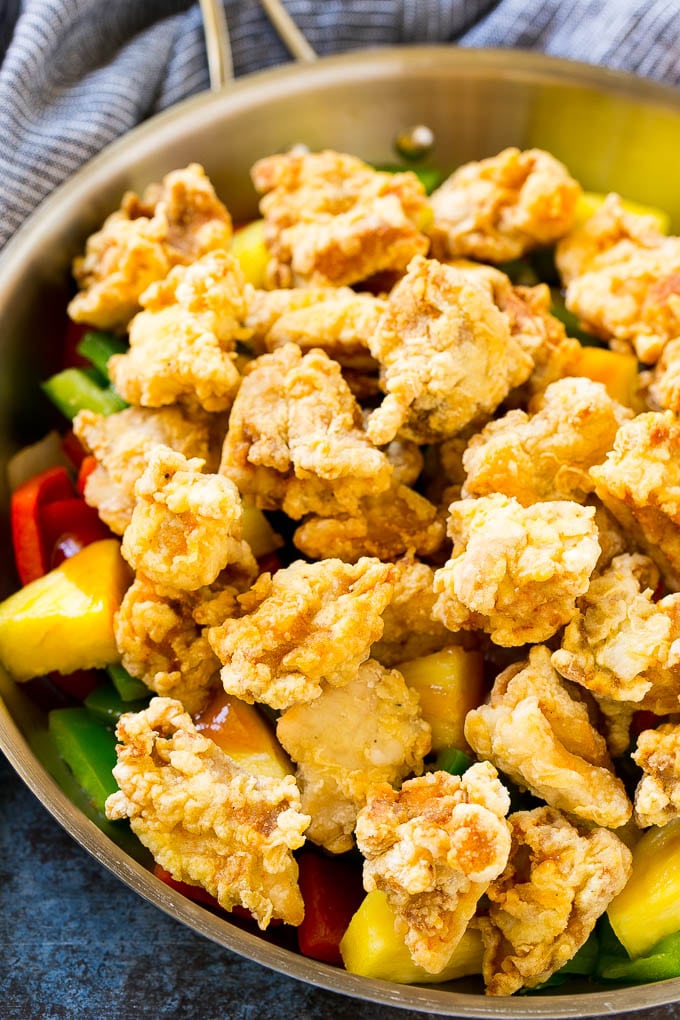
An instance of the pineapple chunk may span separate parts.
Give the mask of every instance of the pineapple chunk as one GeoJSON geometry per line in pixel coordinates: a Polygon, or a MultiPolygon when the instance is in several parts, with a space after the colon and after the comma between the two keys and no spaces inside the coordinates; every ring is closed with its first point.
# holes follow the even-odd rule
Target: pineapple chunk
{"type": "MultiPolygon", "coordinates": [[[[660,232],[667,235],[670,230],[670,217],[668,213],[661,209],[636,202],[622,197],[622,205],[627,212],[637,215],[644,215],[653,217],[660,232]]],[[[603,205],[606,195],[602,193],[584,191],[578,199],[575,211],[575,226],[579,226],[593,215],[603,205]]]]}
{"type": "Polygon", "coordinates": [[[284,543],[282,538],[273,529],[263,512],[252,503],[247,502],[243,503],[242,525],[242,538],[249,544],[256,559],[260,559],[279,549],[284,543]]]}
{"type": "Polygon", "coordinates": [[[582,376],[603,384],[611,398],[639,413],[644,408],[639,392],[638,361],[634,355],[596,347],[583,347],[572,364],[570,374],[574,376],[582,376]]]}
{"type": "Polygon", "coordinates": [[[256,708],[221,690],[216,693],[208,706],[195,718],[196,728],[206,736],[210,737],[220,748],[243,768],[253,775],[281,779],[293,772],[290,761],[277,740],[271,727],[256,708]]]}
{"type": "Polygon", "coordinates": [[[238,228],[234,232],[229,250],[232,255],[238,260],[247,282],[256,288],[261,289],[265,288],[265,278],[266,270],[269,260],[269,254],[264,241],[264,220],[258,219],[238,228]]]}
{"type": "Polygon", "coordinates": [[[444,969],[436,974],[429,973],[414,963],[403,939],[395,933],[394,925],[395,917],[384,892],[375,889],[367,895],[352,918],[340,944],[340,949],[346,971],[363,976],[401,983],[438,983],[456,979],[468,975],[482,973],[482,943],[479,931],[467,929],[444,969]]]}
{"type": "Polygon", "coordinates": [[[114,634],[113,619],[131,579],[129,569],[120,554],[120,545],[116,539],[105,539],[91,544],[53,570],[13,594],[0,605],[0,661],[16,680],[23,681],[53,671],[69,673],[79,669],[98,668],[119,660],[114,634]]]}
{"type": "Polygon", "coordinates": [[[659,940],[680,930],[680,819],[670,822],[662,828],[652,828],[645,833],[633,849],[633,868],[631,876],[624,889],[609,905],[608,917],[616,936],[633,958],[646,954],[659,940]]]}
{"type": "Polygon", "coordinates": [[[419,693],[422,717],[430,724],[432,731],[432,750],[436,752],[451,747],[463,750],[470,749],[463,732],[466,714],[481,703],[485,696],[482,654],[476,651],[468,651],[458,646],[450,646],[435,653],[401,663],[398,667],[408,685],[419,693]]]}

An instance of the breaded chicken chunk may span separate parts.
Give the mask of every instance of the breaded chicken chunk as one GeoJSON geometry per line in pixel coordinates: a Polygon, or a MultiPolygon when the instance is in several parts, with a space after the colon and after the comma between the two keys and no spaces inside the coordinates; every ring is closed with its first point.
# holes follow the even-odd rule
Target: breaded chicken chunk
{"type": "Polygon", "coordinates": [[[378,446],[389,442],[399,433],[419,443],[438,441],[457,434],[476,419],[494,411],[511,389],[528,379],[534,363],[510,335],[508,319],[495,305],[492,285],[482,276],[477,282],[468,273],[428,258],[417,257],[409,265],[407,273],[391,291],[379,327],[369,340],[370,351],[380,363],[386,397],[381,406],[371,414],[366,428],[370,437],[378,446]]]}
{"type": "Polygon", "coordinates": [[[273,917],[298,926],[304,917],[304,906],[297,882],[298,868],[292,852],[302,845],[309,818],[300,812],[300,796],[292,775],[281,779],[252,775],[243,770],[210,739],[200,734],[178,700],[154,697],[145,711],[121,716],[117,729],[117,764],[112,771],[120,789],[105,802],[108,819],[128,818],[133,831],[173,879],[204,887],[228,911],[238,904],[251,912],[263,930],[273,917]]]}
{"type": "Polygon", "coordinates": [[[464,499],[451,505],[448,530],[454,544],[452,556],[443,567],[435,571],[434,590],[438,596],[433,615],[453,632],[463,629],[482,629],[499,645],[511,647],[547,640],[576,613],[576,598],[587,590],[590,577],[600,554],[593,508],[580,506],[572,501],[547,501],[524,508],[514,497],[495,494],[477,499],[464,499]]]}
{"type": "Polygon", "coordinates": [[[661,714],[680,711],[680,595],[669,595],[657,602],[652,600],[659,581],[658,570],[648,557],[638,554],[624,554],[616,557],[604,572],[593,579],[587,592],[577,601],[578,613],[565,629],[561,648],[553,654],[552,664],[564,677],[585,687],[596,695],[617,701],[636,702],[636,706],[661,714]]]}
{"type": "Polygon", "coordinates": [[[496,492],[515,498],[525,506],[544,500],[569,499],[583,503],[594,487],[588,468],[603,461],[613,445],[618,427],[631,417],[631,412],[611,398],[603,384],[575,376],[554,382],[531,404],[531,416],[520,410],[509,411],[505,416],[491,422],[478,434],[472,437],[462,459],[467,475],[462,494],[466,496],[484,496],[496,492]]]}
{"type": "Polygon", "coordinates": [[[447,964],[476,909],[478,901],[507,863],[511,842],[506,819],[510,798],[491,765],[483,763],[472,765],[462,777],[439,771],[406,781],[398,793],[385,783],[375,785],[369,792],[367,805],[359,812],[356,828],[357,845],[365,857],[364,888],[383,890],[396,915],[395,930],[403,937],[415,963],[436,975],[447,964]]]}
{"type": "Polygon", "coordinates": [[[320,348],[343,365],[370,370],[377,368],[368,350],[368,337],[374,333],[385,306],[385,300],[369,293],[358,293],[348,287],[301,288],[255,291],[251,300],[246,325],[252,330],[251,345],[260,353],[274,350],[290,342],[296,343],[304,353],[313,348],[320,348]]]}
{"type": "Polygon", "coordinates": [[[602,572],[616,556],[632,551],[633,546],[630,537],[624,532],[616,518],[612,515],[595,495],[590,495],[586,504],[595,508],[595,521],[598,531],[598,539],[601,549],[601,553],[594,572],[602,572]]]}
{"type": "Polygon", "coordinates": [[[412,172],[394,174],[377,171],[354,156],[327,150],[316,153],[289,152],[260,159],[251,170],[252,181],[261,195],[260,210],[265,220],[265,241],[271,257],[267,269],[268,284],[273,287],[324,286],[339,287],[357,282],[387,270],[402,271],[414,255],[427,253],[429,241],[422,231],[431,218],[430,207],[421,182],[412,172]]]}
{"type": "Polygon", "coordinates": [[[311,703],[293,706],[280,716],[276,730],[278,739],[297,766],[296,777],[301,793],[301,809],[312,818],[306,837],[333,853],[342,853],[354,847],[353,834],[358,811],[365,805],[369,788],[377,782],[396,786],[411,773],[421,774],[424,758],[430,749],[430,726],[421,718],[418,695],[408,688],[401,674],[395,670],[386,670],[377,661],[369,660],[360,666],[357,675],[342,687],[328,687],[311,703]]]}
{"type": "Polygon", "coordinates": [[[204,462],[198,458],[189,459],[165,446],[154,446],[148,456],[147,467],[135,486],[136,503],[130,524],[124,533],[121,551],[132,567],[166,592],[191,591],[213,583],[227,565],[255,567],[250,546],[241,538],[242,504],[236,485],[220,475],[202,473],[204,462]]]}
{"type": "Polygon", "coordinates": [[[262,509],[282,509],[290,517],[298,519],[307,513],[332,516],[342,513],[357,514],[364,496],[388,489],[393,470],[384,452],[375,448],[363,430],[360,408],[342,377],[339,365],[320,350],[313,350],[303,357],[297,345],[288,344],[273,353],[264,355],[254,361],[245,375],[231,413],[220,470],[262,509]]]}
{"type": "Polygon", "coordinates": [[[393,582],[394,588],[392,598],[383,614],[384,629],[381,639],[372,646],[371,655],[384,665],[390,667],[409,660],[430,654],[451,643],[451,635],[447,628],[431,615],[436,599],[433,587],[434,571],[428,564],[420,562],[410,554],[394,563],[393,582]]]}
{"type": "Polygon", "coordinates": [[[227,210],[217,197],[202,167],[197,163],[164,176],[162,183],[149,186],[141,199],[133,192],[125,193],[120,210],[108,216],[100,230],[88,239],[85,254],[74,259],[73,271],[80,291],[69,304],[68,311],[71,319],[106,329],[123,330],[138,309],[140,296],[151,284],[164,278],[174,265],[186,265],[210,251],[228,248],[232,234],[231,219],[227,210]]]}
{"type": "Polygon", "coordinates": [[[345,515],[338,517],[311,516],[294,532],[293,544],[306,556],[312,559],[335,557],[351,563],[363,556],[375,556],[383,560],[392,560],[410,551],[421,556],[433,555],[444,543],[446,532],[445,519],[438,509],[423,496],[405,485],[395,485],[382,494],[362,498],[358,515],[345,515]]]}
{"type": "Polygon", "coordinates": [[[236,341],[248,339],[249,331],[244,325],[249,287],[237,260],[226,252],[213,252],[186,267],[178,266],[164,279],[148,288],[140,298],[143,309],[130,324],[130,348],[126,353],[114,355],[107,364],[114,387],[129,403],[152,407],[181,403],[211,412],[225,411],[230,408],[240,381],[234,354],[236,341]]]}
{"type": "Polygon", "coordinates": [[[439,258],[464,256],[495,263],[516,259],[533,248],[553,243],[572,228],[576,204],[581,192],[580,186],[569,174],[565,166],[548,153],[539,149],[522,150],[507,148],[495,156],[461,166],[430,196],[435,221],[430,229],[433,254],[439,258]]]}
{"type": "Polygon", "coordinates": [[[641,732],[638,737],[636,750],[631,757],[643,771],[643,775],[636,789],[634,801],[636,822],[640,827],[663,826],[680,815],[680,725],[676,722],[669,722],[641,732]]]}
{"type": "Polygon", "coordinates": [[[196,457],[206,461],[210,454],[210,426],[206,416],[188,415],[185,410],[178,406],[156,409],[131,407],[117,413],[106,416],[82,409],[74,419],[73,429],[86,451],[95,456],[98,464],[87,477],[84,492],[86,503],[97,508],[100,517],[116,534],[122,534],[130,522],[135,503],[134,488],[146,465],[146,459],[153,446],[160,445],[167,446],[189,458],[196,457]]]}
{"type": "Polygon", "coordinates": [[[668,342],[664,347],[660,357],[649,377],[647,391],[647,395],[649,406],[656,410],[668,410],[678,414],[680,410],[680,337],[676,337],[668,342]]]}
{"type": "Polygon", "coordinates": [[[563,681],[551,665],[549,649],[541,644],[530,649],[529,660],[509,666],[496,678],[488,703],[468,712],[465,722],[465,738],[481,759],[490,761],[512,780],[552,806],[602,826],[613,828],[623,825],[631,816],[631,807],[622,782],[615,776],[605,741],[591,721],[587,705],[573,688],[563,681]]]}
{"type": "Polygon", "coordinates": [[[520,811],[508,817],[513,839],[510,858],[503,874],[491,884],[487,892],[489,911],[476,922],[481,930],[484,943],[483,971],[487,994],[509,996],[523,987],[533,987],[545,981],[571,959],[585,942],[608,905],[624,886],[632,870],[632,854],[616,835],[606,829],[573,824],[560,812],[548,806],[529,811],[520,811]]]}
{"type": "Polygon", "coordinates": [[[257,701],[281,710],[319,697],[324,685],[342,686],[354,678],[361,663],[368,659],[371,645],[380,638],[383,628],[381,616],[392,595],[392,566],[364,557],[352,566],[334,558],[312,564],[298,561],[272,575],[262,573],[251,590],[239,597],[241,616],[208,631],[210,643],[223,665],[221,676],[225,690],[250,703],[257,701]]]}
{"type": "Polygon", "coordinates": [[[634,542],[656,562],[670,590],[680,590],[680,422],[672,412],[640,414],[621,426],[617,433],[613,448],[603,463],[591,468],[596,494],[634,542]]]}

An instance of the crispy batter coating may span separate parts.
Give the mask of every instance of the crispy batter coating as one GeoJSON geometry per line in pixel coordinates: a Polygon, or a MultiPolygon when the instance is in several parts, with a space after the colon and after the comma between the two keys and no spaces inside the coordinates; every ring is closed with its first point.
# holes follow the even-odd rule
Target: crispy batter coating
{"type": "Polygon", "coordinates": [[[203,461],[198,458],[189,459],[165,446],[154,446],[149,455],[147,467],[135,486],[136,502],[131,521],[124,534],[121,551],[132,567],[170,594],[184,590],[192,591],[212,583],[227,565],[254,567],[254,560],[249,546],[241,537],[242,506],[238,491],[233,483],[220,475],[202,473],[203,461]]]}
{"type": "Polygon", "coordinates": [[[506,870],[490,886],[487,893],[490,903],[488,913],[477,922],[484,941],[483,971],[487,994],[509,996],[522,987],[535,987],[568,962],[583,945],[611,901],[625,885],[632,868],[631,852],[615,834],[605,829],[575,825],[554,808],[542,807],[531,811],[520,811],[508,817],[512,833],[512,848],[506,870]]]}
{"type": "Polygon", "coordinates": [[[230,408],[240,380],[234,353],[236,341],[248,339],[249,331],[244,325],[249,287],[237,260],[225,252],[212,252],[186,267],[178,266],[164,279],[148,288],[140,298],[143,309],[130,324],[130,348],[126,353],[114,355],[108,364],[111,380],[118,391],[129,403],[152,407],[158,407],[179,402],[211,412],[225,411],[230,408]]]}
{"type": "Polygon", "coordinates": [[[603,573],[593,579],[587,593],[578,600],[578,613],[565,629],[561,648],[553,654],[552,664],[564,677],[585,687],[599,696],[618,701],[640,703],[636,706],[662,714],[680,710],[680,595],[670,595],[656,603],[652,598],[659,581],[658,570],[648,557],[638,554],[624,554],[616,557],[603,573]]]}
{"type": "MultiPolygon", "coordinates": [[[[125,669],[132,675],[140,679],[157,694],[179,700],[187,711],[194,714],[204,707],[212,690],[219,686],[220,662],[214,654],[201,626],[194,619],[192,601],[180,595],[173,598],[158,592],[150,581],[138,575],[124,597],[115,618],[116,643],[125,669]]],[[[231,594],[231,605],[236,608],[235,595],[231,594]]]]}
{"type": "Polygon", "coordinates": [[[385,492],[375,496],[365,496],[361,502],[359,514],[331,518],[315,516],[309,518],[294,532],[293,543],[304,555],[312,559],[335,557],[353,563],[363,556],[375,556],[383,560],[392,560],[410,551],[423,556],[434,554],[444,543],[446,532],[445,520],[438,509],[423,496],[405,485],[394,485],[385,492]]]}
{"type": "Polygon", "coordinates": [[[273,287],[312,286],[340,286],[354,283],[386,270],[403,270],[414,255],[428,251],[429,242],[422,230],[432,214],[422,184],[412,172],[394,174],[376,171],[356,157],[328,150],[317,153],[290,152],[261,159],[252,167],[251,174],[256,189],[262,196],[260,210],[265,219],[265,241],[271,257],[267,269],[268,284],[273,287]]]}
{"type": "Polygon", "coordinates": [[[533,362],[510,335],[508,319],[495,305],[492,285],[485,277],[473,278],[470,274],[432,259],[417,257],[409,264],[407,275],[391,290],[379,328],[369,340],[371,352],[381,365],[386,398],[369,419],[367,430],[372,440],[380,445],[391,441],[399,431],[408,438],[421,443],[437,441],[454,435],[481,416],[493,412],[513,387],[525,381],[531,373],[533,362]]]}
{"type": "Polygon", "coordinates": [[[378,369],[368,351],[368,338],[375,330],[385,306],[385,300],[368,293],[357,293],[349,287],[306,288],[255,291],[251,301],[246,324],[253,331],[251,342],[257,352],[272,351],[290,342],[296,343],[304,353],[313,348],[320,348],[344,365],[369,371],[378,369]]]}
{"type": "Polygon", "coordinates": [[[533,403],[531,416],[520,410],[512,410],[501,418],[491,422],[471,440],[462,459],[467,474],[462,496],[482,496],[497,492],[513,497],[525,506],[543,500],[568,499],[583,503],[594,487],[588,468],[603,461],[613,444],[618,427],[633,414],[611,398],[603,384],[584,378],[564,378],[551,384],[540,398],[533,403]]]}
{"type": "Polygon", "coordinates": [[[613,448],[603,463],[590,469],[597,495],[636,545],[643,549],[657,564],[670,590],[680,590],[680,423],[672,412],[638,414],[632,421],[623,424],[618,431],[613,448]]]}
{"type": "Polygon", "coordinates": [[[386,670],[376,661],[370,660],[360,666],[357,675],[341,688],[328,687],[311,703],[293,706],[280,716],[277,726],[277,738],[297,766],[296,776],[301,792],[301,809],[312,818],[307,834],[309,839],[333,853],[343,853],[354,846],[353,834],[358,811],[365,805],[369,788],[376,783],[395,785],[411,773],[421,774],[424,758],[430,749],[430,726],[421,718],[418,695],[408,688],[401,674],[395,670],[386,670]]]}
{"type": "Polygon", "coordinates": [[[576,688],[568,687],[551,665],[551,651],[541,644],[531,648],[528,661],[511,665],[496,678],[488,703],[468,713],[465,723],[465,738],[481,759],[492,761],[499,770],[552,806],[599,825],[614,828],[624,824],[631,815],[631,807],[622,782],[614,774],[605,741],[592,724],[586,703],[580,699],[576,688]]]}
{"type": "Polygon", "coordinates": [[[601,572],[606,569],[614,558],[623,553],[632,551],[632,544],[629,536],[625,533],[616,519],[595,495],[590,495],[586,504],[595,508],[595,521],[598,531],[598,539],[601,549],[601,553],[594,572],[601,572]]]}
{"type": "Polygon", "coordinates": [[[86,503],[97,508],[101,518],[116,533],[122,535],[130,522],[135,503],[134,488],[146,465],[146,459],[152,447],[160,444],[167,446],[189,458],[196,457],[207,460],[210,454],[210,426],[205,416],[189,415],[180,406],[155,409],[131,407],[107,417],[88,410],[79,411],[73,423],[74,432],[87,451],[96,457],[97,466],[87,477],[84,493],[86,503]]]}
{"type": "Polygon", "coordinates": [[[581,192],[580,186],[569,174],[565,166],[548,153],[539,149],[522,150],[507,148],[495,156],[461,166],[430,196],[435,221],[430,230],[434,255],[440,258],[462,256],[493,263],[511,260],[538,246],[550,244],[567,233],[572,227],[576,203],[581,192]]]}
{"type": "Polygon", "coordinates": [[[164,278],[175,264],[186,265],[210,251],[227,248],[233,235],[229,212],[216,196],[213,188],[202,167],[195,163],[166,175],[161,184],[150,185],[141,199],[132,192],[125,193],[120,209],[106,219],[101,229],[88,239],[85,254],[74,259],[73,272],[81,292],[69,303],[68,312],[73,321],[87,323],[105,329],[124,329],[139,307],[140,296],[149,285],[164,278]]]}
{"type": "Polygon", "coordinates": [[[654,410],[669,410],[676,413],[680,412],[680,337],[676,337],[665,344],[659,360],[650,374],[647,393],[649,404],[654,410]]]}
{"type": "Polygon", "coordinates": [[[393,581],[394,589],[392,598],[383,614],[384,629],[381,639],[374,644],[371,650],[372,657],[389,667],[435,652],[452,643],[451,635],[447,628],[431,615],[436,599],[433,587],[434,571],[428,564],[420,562],[410,554],[394,563],[393,581]]]}
{"type": "Polygon", "coordinates": [[[221,676],[225,690],[250,703],[256,701],[284,710],[298,703],[310,701],[320,696],[323,684],[341,687],[353,678],[362,662],[368,659],[371,644],[380,638],[383,628],[381,616],[392,595],[392,566],[365,557],[352,566],[334,558],[311,564],[299,560],[272,575],[262,573],[250,591],[238,598],[243,615],[209,631],[210,643],[223,665],[221,676]]]}
{"type": "Polygon", "coordinates": [[[580,506],[572,501],[547,501],[524,508],[515,498],[494,494],[476,499],[465,499],[451,505],[448,528],[454,543],[452,557],[435,574],[434,589],[438,596],[433,614],[451,630],[480,629],[488,633],[496,644],[508,647],[546,640],[574,616],[576,598],[587,590],[590,576],[600,554],[593,508],[580,506]]]}
{"type": "Polygon", "coordinates": [[[313,350],[303,357],[297,345],[288,344],[273,353],[264,355],[254,361],[245,376],[233,407],[224,446],[220,471],[235,482],[241,492],[251,496],[261,509],[280,509],[297,520],[308,512],[330,517],[340,513],[357,514],[364,496],[384,491],[390,484],[392,468],[385,454],[375,448],[363,430],[360,409],[342,377],[339,365],[320,350],[313,350]]]}
{"type": "Polygon", "coordinates": [[[474,765],[461,777],[438,771],[405,782],[398,793],[385,783],[377,784],[369,791],[367,805],[359,813],[356,828],[357,843],[366,860],[364,866],[364,886],[369,892],[376,888],[384,891],[396,914],[395,931],[403,936],[413,960],[431,973],[438,973],[445,966],[463,934],[481,896],[506,865],[510,848],[510,835],[505,816],[509,808],[509,796],[491,765],[484,763],[474,765]]]}
{"type": "Polygon", "coordinates": [[[639,733],[636,750],[631,757],[644,772],[635,792],[635,820],[640,827],[663,826],[680,815],[680,725],[676,722],[669,722],[639,733]]]}
{"type": "Polygon", "coordinates": [[[298,870],[292,851],[302,846],[309,817],[300,812],[300,796],[292,775],[281,779],[251,775],[241,768],[210,739],[200,734],[178,700],[155,697],[145,711],[121,716],[118,725],[118,762],[113,772],[120,789],[106,800],[106,813],[110,819],[128,818],[132,829],[162,867],[177,880],[204,887],[228,911],[238,904],[252,912],[263,930],[274,916],[296,926],[303,920],[304,906],[297,882],[298,870]]]}

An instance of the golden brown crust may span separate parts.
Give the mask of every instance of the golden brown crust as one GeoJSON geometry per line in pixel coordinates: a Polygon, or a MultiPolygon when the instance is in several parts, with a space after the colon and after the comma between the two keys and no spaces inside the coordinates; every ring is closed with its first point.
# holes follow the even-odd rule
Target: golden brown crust
{"type": "Polygon", "coordinates": [[[642,732],[638,735],[637,748],[632,757],[643,773],[635,792],[635,820],[640,827],[663,826],[680,815],[680,725],[676,722],[668,722],[642,732]]]}

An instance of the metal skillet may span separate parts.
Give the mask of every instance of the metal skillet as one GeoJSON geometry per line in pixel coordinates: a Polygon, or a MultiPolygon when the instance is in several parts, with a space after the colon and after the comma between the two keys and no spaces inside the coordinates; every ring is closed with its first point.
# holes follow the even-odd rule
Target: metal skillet
{"type": "MultiPolygon", "coordinates": [[[[664,207],[680,229],[680,92],[624,74],[517,51],[477,51],[432,45],[365,51],[260,73],[211,93],[192,98],[149,121],[112,145],[55,192],[19,231],[0,258],[0,461],[20,445],[39,436],[47,425],[35,367],[41,363],[43,378],[56,366],[50,340],[63,316],[69,290],[69,264],[88,235],[117,204],[124,189],[139,190],[171,169],[193,161],[202,162],[237,221],[252,217],[257,209],[247,170],[258,157],[303,142],[313,149],[329,147],[352,152],[378,164],[393,161],[395,137],[415,124],[424,124],[433,130],[435,143],[426,160],[446,170],[466,160],[491,155],[507,145],[540,146],[554,153],[588,189],[618,190],[632,199],[664,207]]],[[[95,858],[138,893],[203,936],[267,967],[343,995],[445,1016],[502,1018],[595,1016],[657,1006],[680,999],[680,979],[632,988],[593,990],[591,986],[568,985],[558,994],[509,999],[485,999],[477,982],[470,979],[443,986],[403,986],[357,977],[274,945],[191,902],[158,881],[146,868],[93,823],[85,806],[72,791],[67,795],[53,776],[59,769],[44,751],[45,712],[0,671],[0,746],[25,782],[57,820],[95,858]]],[[[222,34],[211,56],[214,83],[224,81],[218,67],[229,67],[222,34]]],[[[0,566],[0,595],[6,595],[16,583],[8,555],[0,566]]],[[[5,549],[9,547],[5,512],[0,519],[5,549]]]]}

